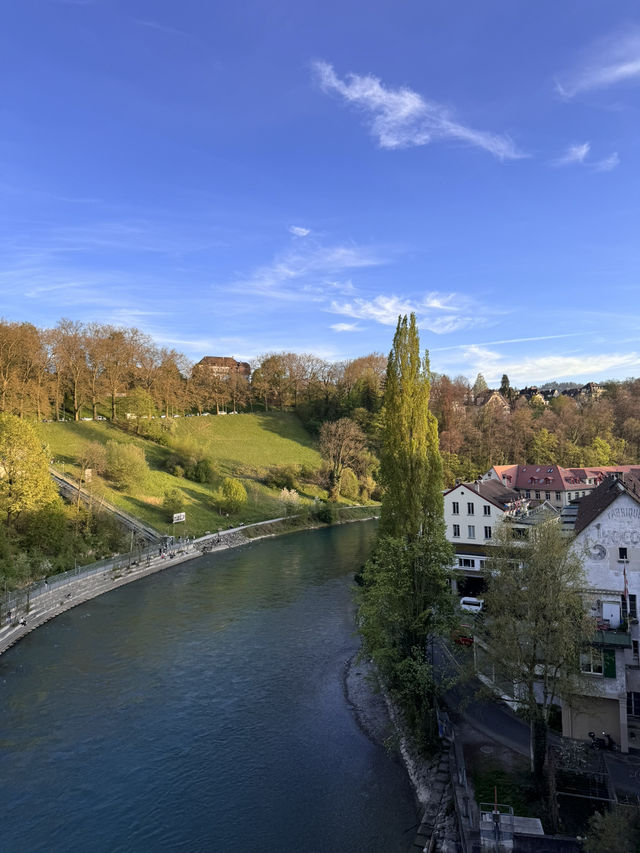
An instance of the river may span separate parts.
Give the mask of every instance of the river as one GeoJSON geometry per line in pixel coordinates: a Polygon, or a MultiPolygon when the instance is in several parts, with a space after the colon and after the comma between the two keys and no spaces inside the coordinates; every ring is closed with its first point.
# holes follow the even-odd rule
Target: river
{"type": "Polygon", "coordinates": [[[373,523],[354,524],[293,534],[206,556],[120,588],[65,613],[34,632],[0,658],[0,795],[1,799],[0,848],[4,851],[85,851],[110,853],[171,850],[278,853],[399,853],[411,847],[417,817],[405,770],[359,730],[343,691],[344,664],[357,648],[353,622],[352,573],[365,559],[376,531],[373,523]]]}

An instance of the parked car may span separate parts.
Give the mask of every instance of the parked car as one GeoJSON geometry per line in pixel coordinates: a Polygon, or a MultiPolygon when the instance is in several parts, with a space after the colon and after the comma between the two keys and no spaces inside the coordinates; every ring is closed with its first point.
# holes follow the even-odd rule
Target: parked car
{"type": "Polygon", "coordinates": [[[483,599],[472,597],[462,597],[460,600],[460,607],[462,610],[474,613],[480,613],[483,608],[483,599]]]}

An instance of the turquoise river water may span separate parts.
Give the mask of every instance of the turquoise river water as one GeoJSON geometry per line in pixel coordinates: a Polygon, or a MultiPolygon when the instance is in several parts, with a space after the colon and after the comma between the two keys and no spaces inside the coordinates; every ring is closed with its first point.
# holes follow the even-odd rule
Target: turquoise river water
{"type": "Polygon", "coordinates": [[[303,532],[200,558],[103,595],[54,619],[0,657],[0,851],[111,852],[168,850],[279,853],[400,853],[413,842],[417,814],[405,771],[360,731],[343,691],[344,665],[357,648],[353,622],[352,573],[365,560],[375,533],[374,523],[357,523],[329,529],[303,532]]]}

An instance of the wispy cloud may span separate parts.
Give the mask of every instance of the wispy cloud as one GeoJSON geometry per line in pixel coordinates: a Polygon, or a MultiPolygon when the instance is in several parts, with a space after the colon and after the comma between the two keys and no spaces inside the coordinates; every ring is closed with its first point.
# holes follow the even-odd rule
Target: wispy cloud
{"type": "Polygon", "coordinates": [[[292,225],[288,229],[291,234],[298,237],[306,237],[311,233],[310,229],[304,227],[292,225]]]}
{"type": "Polygon", "coordinates": [[[553,161],[553,165],[557,167],[578,164],[583,164],[589,153],[591,147],[589,141],[581,144],[571,145],[562,156],[553,161]]]}
{"type": "Polygon", "coordinates": [[[337,332],[347,332],[360,331],[361,327],[356,323],[337,323],[330,326],[331,329],[337,332]]]}
{"type": "Polygon", "coordinates": [[[609,172],[616,168],[620,163],[620,158],[617,152],[614,152],[611,156],[592,164],[593,170],[599,172],[609,172]]]}
{"type": "Polygon", "coordinates": [[[597,161],[589,160],[591,149],[589,141],[581,144],[575,144],[568,147],[565,153],[550,164],[556,167],[560,167],[577,165],[585,167],[593,171],[600,172],[606,172],[611,171],[617,167],[620,163],[619,155],[615,152],[608,157],[597,161]]]}
{"type": "Polygon", "coordinates": [[[392,89],[384,86],[379,79],[371,75],[348,74],[344,80],[337,76],[331,64],[319,61],[313,64],[314,72],[323,91],[339,94],[349,103],[360,109],[365,116],[381,148],[392,149],[425,145],[433,141],[447,141],[460,142],[485,150],[501,161],[517,159],[527,156],[519,150],[508,136],[471,128],[457,122],[448,108],[434,101],[427,101],[419,93],[407,88],[392,89]]]}
{"type": "Polygon", "coordinates": [[[354,270],[378,266],[385,262],[374,249],[352,245],[323,246],[313,241],[306,241],[295,248],[279,254],[272,263],[259,267],[248,276],[234,281],[230,286],[235,292],[240,288],[244,291],[282,299],[313,299],[325,302],[327,291],[346,293],[353,291],[353,284],[349,278],[345,281],[336,280],[336,275],[354,270]]]}
{"type": "Polygon", "coordinates": [[[552,380],[605,377],[623,369],[636,372],[640,366],[640,353],[634,351],[625,353],[616,352],[608,353],[575,352],[567,355],[553,354],[527,357],[519,360],[477,345],[473,345],[462,351],[461,358],[466,364],[469,376],[474,376],[481,371],[489,384],[499,384],[502,374],[507,373],[513,385],[539,384],[552,380]]]}
{"type": "Polygon", "coordinates": [[[387,326],[395,326],[399,315],[415,313],[420,327],[436,334],[444,334],[483,324],[485,320],[480,307],[467,297],[454,293],[443,294],[434,292],[426,295],[420,300],[415,300],[392,296],[379,295],[372,299],[356,298],[349,302],[332,301],[331,312],[358,319],[371,321],[387,326]]]}
{"type": "Polygon", "coordinates": [[[616,34],[590,48],[583,62],[578,68],[559,76],[556,82],[556,90],[561,97],[569,99],[583,92],[607,88],[622,83],[640,83],[640,31],[636,28],[631,32],[624,35],[616,34]]]}

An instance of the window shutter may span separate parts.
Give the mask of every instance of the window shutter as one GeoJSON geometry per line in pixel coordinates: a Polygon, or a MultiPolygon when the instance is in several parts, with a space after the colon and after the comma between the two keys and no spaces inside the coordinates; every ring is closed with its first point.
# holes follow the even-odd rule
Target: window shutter
{"type": "Polygon", "coordinates": [[[603,671],[604,677],[611,678],[616,678],[615,650],[611,649],[605,649],[603,652],[603,671]]]}

